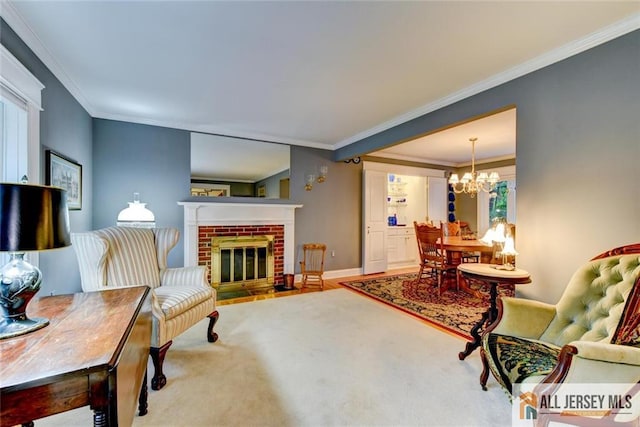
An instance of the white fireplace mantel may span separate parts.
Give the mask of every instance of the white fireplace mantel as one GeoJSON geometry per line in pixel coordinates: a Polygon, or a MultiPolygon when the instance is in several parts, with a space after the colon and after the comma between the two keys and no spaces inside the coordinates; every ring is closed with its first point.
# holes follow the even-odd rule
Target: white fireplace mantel
{"type": "Polygon", "coordinates": [[[284,273],[294,273],[295,249],[294,231],[295,227],[295,209],[304,206],[300,204],[278,202],[274,203],[233,202],[228,200],[217,202],[205,201],[182,201],[177,203],[184,207],[184,266],[198,266],[198,226],[251,225],[284,225],[284,273]]]}

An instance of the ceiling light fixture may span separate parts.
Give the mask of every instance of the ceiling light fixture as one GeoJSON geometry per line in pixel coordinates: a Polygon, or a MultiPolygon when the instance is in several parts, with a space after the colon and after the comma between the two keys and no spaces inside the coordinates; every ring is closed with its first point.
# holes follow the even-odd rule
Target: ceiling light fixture
{"type": "Polygon", "coordinates": [[[474,137],[469,139],[472,144],[472,167],[471,172],[466,172],[460,180],[456,173],[450,175],[449,181],[448,181],[455,193],[468,193],[472,198],[481,191],[487,192],[491,192],[495,187],[500,178],[498,173],[494,171],[489,174],[482,172],[478,175],[475,171],[475,144],[478,139],[474,137]]]}

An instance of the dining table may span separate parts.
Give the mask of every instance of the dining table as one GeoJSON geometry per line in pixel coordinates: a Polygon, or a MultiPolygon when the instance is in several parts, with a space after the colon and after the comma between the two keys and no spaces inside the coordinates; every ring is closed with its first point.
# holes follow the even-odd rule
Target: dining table
{"type": "MultiPolygon", "coordinates": [[[[492,245],[488,245],[477,239],[471,239],[461,236],[444,236],[442,245],[446,252],[447,258],[447,263],[452,266],[457,266],[462,263],[462,254],[466,252],[478,252],[480,255],[480,263],[490,263],[493,257],[494,249],[492,245]]],[[[479,297],[481,293],[469,287],[467,281],[457,273],[456,284],[459,289],[469,294],[479,297]]],[[[448,290],[449,284],[447,283],[443,283],[443,291],[448,290]]]]}

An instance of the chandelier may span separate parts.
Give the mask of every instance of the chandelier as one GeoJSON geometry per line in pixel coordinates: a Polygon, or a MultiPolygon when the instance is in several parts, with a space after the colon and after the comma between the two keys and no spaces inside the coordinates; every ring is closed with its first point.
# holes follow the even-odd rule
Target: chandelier
{"type": "Polygon", "coordinates": [[[475,171],[475,144],[478,138],[470,138],[469,140],[472,145],[472,167],[471,172],[466,172],[460,180],[456,173],[452,174],[451,175],[448,182],[455,193],[468,193],[472,198],[481,191],[486,192],[491,192],[495,187],[500,178],[497,172],[492,172],[489,174],[482,172],[478,175],[475,171]]]}

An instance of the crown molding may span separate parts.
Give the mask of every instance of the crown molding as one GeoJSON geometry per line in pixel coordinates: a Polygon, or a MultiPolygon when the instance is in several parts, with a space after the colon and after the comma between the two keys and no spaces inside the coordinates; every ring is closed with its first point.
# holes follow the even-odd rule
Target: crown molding
{"type": "Polygon", "coordinates": [[[442,166],[452,167],[456,167],[458,165],[453,162],[433,159],[425,158],[421,157],[390,153],[368,153],[367,156],[372,157],[383,159],[389,159],[402,161],[406,161],[416,163],[430,164],[442,166]]]}
{"type": "Polygon", "coordinates": [[[41,40],[25,21],[13,5],[11,0],[1,0],[0,15],[22,40],[35,54],[90,115],[94,116],[96,111],[79,88],[53,56],[45,47],[41,40]]]}
{"type": "Polygon", "coordinates": [[[113,114],[104,114],[100,113],[93,116],[94,118],[101,119],[127,122],[132,123],[177,129],[193,132],[257,141],[263,142],[302,146],[332,151],[332,145],[311,141],[301,140],[256,133],[245,132],[243,133],[211,125],[199,125],[187,122],[161,120],[157,120],[136,116],[113,114]]]}
{"type": "Polygon", "coordinates": [[[594,32],[582,38],[568,43],[562,46],[482,81],[453,93],[447,96],[408,112],[367,130],[334,144],[333,149],[338,149],[401,124],[442,108],[469,97],[560,61],[597,46],[640,28],[640,12],[594,32]]]}

